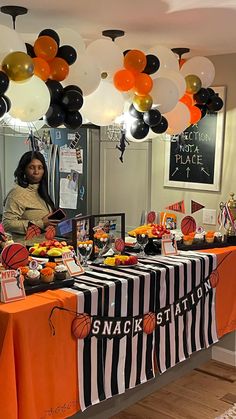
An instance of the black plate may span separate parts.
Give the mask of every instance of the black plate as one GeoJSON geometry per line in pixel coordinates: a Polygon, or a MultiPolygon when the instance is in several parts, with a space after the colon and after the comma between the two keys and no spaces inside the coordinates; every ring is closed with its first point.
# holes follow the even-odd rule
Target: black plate
{"type": "Polygon", "coordinates": [[[25,285],[25,291],[26,295],[30,295],[36,293],[45,291],[50,290],[58,289],[66,287],[72,287],[74,283],[74,279],[72,278],[68,278],[70,279],[60,280],[56,280],[50,283],[41,283],[37,285],[25,285]]]}

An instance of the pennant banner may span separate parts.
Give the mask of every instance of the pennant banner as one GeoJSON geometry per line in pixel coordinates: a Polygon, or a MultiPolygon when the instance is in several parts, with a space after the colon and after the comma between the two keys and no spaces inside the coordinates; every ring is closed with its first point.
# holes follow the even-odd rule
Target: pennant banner
{"type": "Polygon", "coordinates": [[[195,201],[191,200],[191,213],[194,213],[198,211],[203,208],[205,208],[205,206],[195,201]]]}
{"type": "Polygon", "coordinates": [[[166,207],[165,208],[170,210],[182,213],[185,213],[185,209],[184,200],[183,200],[181,201],[180,201],[176,203],[170,205],[166,207]]]}

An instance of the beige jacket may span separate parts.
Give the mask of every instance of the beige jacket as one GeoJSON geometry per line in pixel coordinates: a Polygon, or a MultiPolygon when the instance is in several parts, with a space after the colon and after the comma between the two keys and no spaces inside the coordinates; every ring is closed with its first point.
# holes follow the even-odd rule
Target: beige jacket
{"type": "Polygon", "coordinates": [[[38,184],[33,184],[25,188],[18,185],[13,189],[9,193],[7,197],[2,220],[3,225],[6,232],[12,233],[25,234],[28,226],[29,221],[43,229],[44,225],[43,224],[42,218],[47,215],[50,211],[47,206],[43,199],[39,196],[38,191],[38,184]]]}

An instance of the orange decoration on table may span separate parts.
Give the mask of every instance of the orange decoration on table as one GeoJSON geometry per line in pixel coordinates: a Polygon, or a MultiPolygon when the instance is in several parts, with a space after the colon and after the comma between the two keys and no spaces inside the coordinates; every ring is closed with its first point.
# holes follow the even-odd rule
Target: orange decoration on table
{"type": "Polygon", "coordinates": [[[156,318],[155,313],[150,312],[146,314],[145,314],[143,318],[143,329],[144,333],[149,334],[153,333],[154,330],[156,326],[156,318]]]}
{"type": "Polygon", "coordinates": [[[68,75],[69,73],[69,66],[67,62],[63,59],[59,57],[55,57],[49,64],[50,66],[50,73],[49,78],[53,80],[60,81],[64,80],[68,75]]]}
{"type": "Polygon", "coordinates": [[[55,40],[52,38],[48,36],[41,36],[35,41],[34,46],[34,51],[37,57],[40,57],[47,61],[49,61],[53,59],[56,55],[58,51],[58,46],[55,40]]]}
{"type": "Polygon", "coordinates": [[[72,333],[76,339],[82,339],[86,338],[89,334],[91,329],[91,318],[88,314],[84,313],[83,314],[79,314],[73,319],[71,327],[72,333]]]}
{"type": "Polygon", "coordinates": [[[40,78],[44,81],[45,81],[48,79],[50,72],[50,68],[48,62],[44,59],[40,57],[35,57],[34,59],[33,57],[34,69],[34,74],[40,78]]]}

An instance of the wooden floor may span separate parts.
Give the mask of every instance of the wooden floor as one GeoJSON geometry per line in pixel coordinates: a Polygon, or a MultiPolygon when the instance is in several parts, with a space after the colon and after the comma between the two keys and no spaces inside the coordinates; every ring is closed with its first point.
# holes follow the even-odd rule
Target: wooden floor
{"type": "Polygon", "coordinates": [[[170,384],[166,386],[132,406],[112,417],[111,419],[213,419],[220,415],[230,408],[236,401],[236,368],[214,361],[209,361],[208,363],[170,384]]]}

